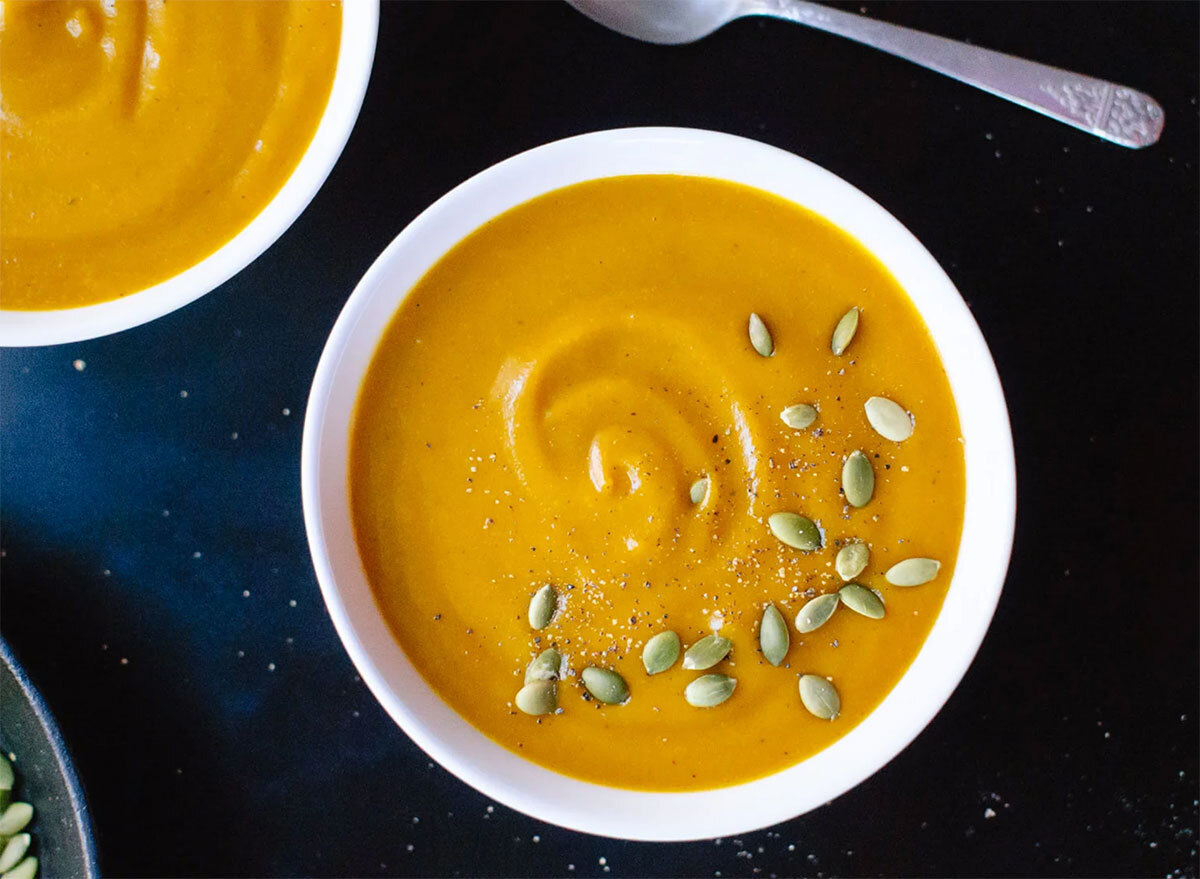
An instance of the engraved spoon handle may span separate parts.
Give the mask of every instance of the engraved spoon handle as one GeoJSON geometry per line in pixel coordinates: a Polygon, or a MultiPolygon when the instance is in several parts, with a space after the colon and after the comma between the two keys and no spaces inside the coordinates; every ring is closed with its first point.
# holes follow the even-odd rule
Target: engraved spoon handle
{"type": "Polygon", "coordinates": [[[1163,108],[1151,97],[1131,88],[994,51],[823,6],[804,0],[743,0],[744,14],[768,15],[800,23],[854,40],[936,71],[1120,145],[1139,149],[1158,141],[1164,122],[1163,108]]]}

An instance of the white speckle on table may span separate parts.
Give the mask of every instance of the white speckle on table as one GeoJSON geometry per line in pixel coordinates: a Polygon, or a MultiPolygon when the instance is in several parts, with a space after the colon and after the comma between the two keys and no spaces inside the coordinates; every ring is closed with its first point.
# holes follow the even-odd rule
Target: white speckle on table
{"type": "Polygon", "coordinates": [[[274,662],[270,662],[267,666],[268,671],[272,672],[276,670],[276,666],[274,662]]]}
{"type": "Polygon", "coordinates": [[[246,598],[250,596],[250,590],[243,590],[242,594],[244,598],[246,598]]]}
{"type": "Polygon", "coordinates": [[[202,552],[198,551],[194,551],[192,555],[193,560],[194,559],[200,559],[202,556],[202,552]]]}
{"type": "Polygon", "coordinates": [[[991,819],[995,817],[997,813],[991,808],[989,807],[985,809],[984,814],[985,819],[991,819]]]}
{"type": "Polygon", "coordinates": [[[180,389],[179,393],[180,399],[186,399],[189,395],[187,390],[180,389]]]}
{"type": "Polygon", "coordinates": [[[291,409],[286,407],[281,410],[282,411],[282,415],[286,417],[291,415],[291,409]]]}
{"type": "Polygon", "coordinates": [[[238,432],[234,431],[236,432],[232,432],[230,436],[231,440],[237,440],[239,436],[238,432]]]}
{"type": "Polygon", "coordinates": [[[75,359],[73,362],[73,366],[75,370],[81,372],[85,370],[87,365],[85,361],[81,359],[75,359]]]}
{"type": "Polygon", "coordinates": [[[169,509],[163,509],[161,514],[163,518],[166,518],[170,516],[170,512],[169,509]]]}
{"type": "Polygon", "coordinates": [[[297,606],[297,602],[295,599],[291,599],[288,603],[290,607],[294,607],[293,608],[297,606]]]}

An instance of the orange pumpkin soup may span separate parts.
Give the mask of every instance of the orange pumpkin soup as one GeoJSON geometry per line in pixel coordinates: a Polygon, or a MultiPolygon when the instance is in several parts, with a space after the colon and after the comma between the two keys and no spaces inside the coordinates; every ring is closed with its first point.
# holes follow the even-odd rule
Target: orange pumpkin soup
{"type": "MultiPolygon", "coordinates": [[[[897,282],[854,239],[808,211],[762,191],[704,178],[635,175],[574,185],[536,198],[488,222],[446,253],[407,295],[375,352],[354,412],[349,463],[352,516],[362,562],[380,608],[409,658],[441,697],[496,742],[557,772],[617,787],[676,791],[717,787],[760,777],[805,759],[856,726],[888,694],[919,650],[940,609],[956,560],[964,504],[964,457],[948,379],[922,320],[897,282]],[[642,663],[647,641],[663,631],[677,632],[684,649],[710,638],[653,676],[642,663]],[[863,408],[871,397],[884,397],[899,405],[900,422],[863,408]],[[835,327],[858,326],[839,357],[830,350],[835,327]],[[786,624],[769,626],[764,655],[761,622],[769,604],[786,624]],[[791,406],[812,406],[806,426],[790,426],[791,406]],[[850,563],[865,544],[870,558],[860,573],[850,563]],[[838,598],[847,577],[863,588],[838,598]]],[[[655,641],[649,659],[655,669],[671,658],[670,635],[655,641]]],[[[791,409],[791,425],[805,425],[809,410],[791,409]]]]}
{"type": "Polygon", "coordinates": [[[287,180],[312,138],[328,100],[337,60],[341,26],[341,3],[262,0],[169,2],[165,0],[6,0],[0,8],[0,307],[16,310],[60,309],[112,300],[158,283],[197,263],[231,239],[261,211],[287,180]]]}

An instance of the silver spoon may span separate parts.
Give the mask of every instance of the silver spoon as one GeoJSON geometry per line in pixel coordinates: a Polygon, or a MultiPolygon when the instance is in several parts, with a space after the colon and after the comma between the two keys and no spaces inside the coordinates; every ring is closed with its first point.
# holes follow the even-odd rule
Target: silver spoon
{"type": "Polygon", "coordinates": [[[735,18],[752,15],[770,16],[800,23],[854,40],[936,71],[1120,145],[1139,149],[1157,142],[1164,124],[1164,111],[1154,99],[1134,89],[975,46],[851,14],[803,0],[568,0],[576,9],[592,19],[626,36],[658,44],[679,44],[697,41],[735,18]]]}

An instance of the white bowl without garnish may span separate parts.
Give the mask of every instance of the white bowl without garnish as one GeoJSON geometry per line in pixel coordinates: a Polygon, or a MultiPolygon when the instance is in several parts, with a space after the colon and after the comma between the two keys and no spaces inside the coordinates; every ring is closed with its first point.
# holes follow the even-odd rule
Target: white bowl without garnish
{"type": "Polygon", "coordinates": [[[754,141],[716,132],[674,128],[606,130],[551,143],[501,162],[455,188],[417,217],[383,252],[357,286],[331,332],[313,382],[303,437],[302,482],[305,521],[317,576],[333,622],[360,675],[391,716],[418,745],[455,775],[493,799],[537,818],[577,830],[619,838],[668,841],[727,836],[775,824],[820,806],[866,779],[895,756],[932,720],[967,670],[991,620],[1005,577],[1015,525],[1015,466],[1008,415],[999,379],[982,335],[958,291],[928,251],[887,211],[843,180],[800,157],[754,141]],[[937,620],[912,665],[880,705],[855,728],[826,749],[793,766],[757,780],[709,791],[659,793],[606,787],[571,778],[532,763],[492,741],[443,702],[411,664],[380,613],[363,570],[353,536],[347,488],[349,431],[359,387],[383,332],[411,287],[454,245],[490,218],[543,193],[582,181],[613,176],[668,173],[718,178],[752,186],[795,202],[823,216],[861,242],[900,282],[926,321],[947,372],[959,414],[966,453],[966,499],[962,537],[953,578],[937,620]]]}
{"type": "Polygon", "coordinates": [[[232,278],[277,240],[292,224],[319,190],[342,152],[359,113],[370,76],[378,30],[379,0],[355,0],[343,3],[339,53],[330,95],[313,139],[284,185],[254,219],[224,245],[197,263],[162,282],[114,300],[72,308],[31,311],[0,309],[0,347],[51,345],[96,338],[146,323],[192,302],[232,278]]]}

